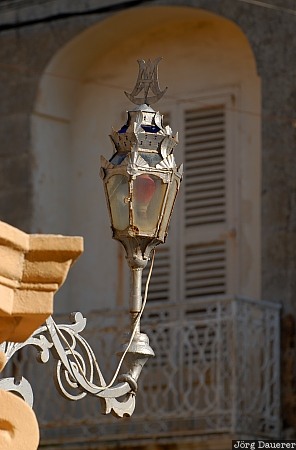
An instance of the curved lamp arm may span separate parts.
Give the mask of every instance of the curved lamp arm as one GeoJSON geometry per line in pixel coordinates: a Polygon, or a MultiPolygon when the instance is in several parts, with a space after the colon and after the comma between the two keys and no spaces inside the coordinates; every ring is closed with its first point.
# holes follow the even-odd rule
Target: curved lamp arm
{"type": "MultiPolygon", "coordinates": [[[[131,416],[135,407],[135,398],[137,387],[137,380],[143,366],[149,357],[154,354],[149,344],[148,338],[145,334],[137,332],[134,337],[126,355],[126,362],[128,366],[128,373],[120,375],[119,382],[110,386],[106,384],[93,351],[89,344],[79,333],[86,327],[86,320],[80,312],[72,314],[72,323],[57,325],[51,316],[46,320],[46,324],[39,328],[25,343],[4,343],[0,345],[0,349],[4,352],[8,361],[18,350],[28,345],[32,345],[39,349],[38,361],[42,363],[48,362],[51,353],[56,361],[54,376],[56,386],[61,395],[70,400],[80,400],[88,394],[101,399],[102,411],[105,414],[111,413],[117,417],[131,416]]],[[[26,379],[22,377],[21,379],[8,378],[0,380],[0,389],[8,391],[17,392],[26,402],[32,406],[33,400],[32,388],[26,379]]]]}

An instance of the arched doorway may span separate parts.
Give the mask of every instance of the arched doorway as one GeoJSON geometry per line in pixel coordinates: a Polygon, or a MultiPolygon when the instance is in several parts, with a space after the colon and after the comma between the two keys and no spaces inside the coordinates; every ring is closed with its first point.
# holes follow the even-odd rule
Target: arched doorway
{"type": "MultiPolygon", "coordinates": [[[[186,180],[177,215],[181,221],[172,225],[172,233],[179,248],[172,249],[165,262],[174,259],[182,262],[172,264],[167,275],[168,297],[174,301],[183,301],[193,288],[193,296],[198,297],[194,287],[186,288],[186,271],[192,259],[185,249],[195,247],[197,251],[193,258],[200,258],[201,241],[223,254],[224,261],[216,278],[221,280],[217,293],[260,298],[260,84],[256,71],[256,65],[249,43],[240,29],[230,21],[202,10],[184,7],[156,7],[134,9],[117,14],[94,26],[71,41],[54,56],[43,74],[32,120],[32,145],[36,163],[34,182],[34,220],[36,231],[83,235],[85,239],[85,252],[61,293],[63,300],[57,303],[57,310],[79,309],[85,311],[107,307],[123,306],[128,287],[124,280],[125,263],[116,243],[112,242],[102,186],[98,175],[100,154],[111,155],[112,147],[108,137],[112,126],[119,127],[123,121],[122,113],[131,106],[122,91],[132,89],[136,76],[136,59],[164,56],[160,68],[160,84],[169,86],[166,99],[156,107],[169,115],[173,130],[180,132],[180,155],[189,161],[186,147],[191,138],[188,126],[189,121],[214,119],[208,113],[218,108],[223,122],[224,158],[221,177],[225,177],[223,218],[213,223],[186,225],[186,195],[194,185],[202,167],[190,166],[192,185],[186,180]],[[193,237],[185,243],[184,235],[193,237]],[[173,279],[178,287],[172,288],[173,279]],[[210,227],[214,234],[208,235],[210,227]]],[[[200,294],[213,295],[216,289],[207,289],[200,294]]],[[[217,199],[210,199],[216,205],[217,199]]]]}

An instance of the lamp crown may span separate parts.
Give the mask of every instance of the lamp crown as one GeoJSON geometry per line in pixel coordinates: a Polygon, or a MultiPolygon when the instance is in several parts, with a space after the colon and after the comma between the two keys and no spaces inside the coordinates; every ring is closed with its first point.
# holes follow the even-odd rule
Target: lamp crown
{"type": "Polygon", "coordinates": [[[149,159],[149,164],[154,167],[169,156],[178,142],[178,133],[174,137],[170,126],[163,126],[163,117],[159,112],[155,112],[152,108],[148,107],[150,109],[128,111],[128,118],[126,124],[123,125],[119,131],[113,130],[110,136],[115,149],[115,154],[111,159],[111,163],[116,164],[121,163],[128,153],[139,152],[145,157],[149,159]]]}

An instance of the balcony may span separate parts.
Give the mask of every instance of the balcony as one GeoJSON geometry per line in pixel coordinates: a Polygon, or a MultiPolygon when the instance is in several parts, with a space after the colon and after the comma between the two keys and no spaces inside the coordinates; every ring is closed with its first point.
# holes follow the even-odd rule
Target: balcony
{"type": "MultiPolygon", "coordinates": [[[[50,367],[32,362],[35,353],[30,349],[15,357],[10,364],[10,370],[16,375],[24,375],[32,384],[35,397],[34,405],[41,431],[41,448],[52,449],[98,448],[98,443],[114,449],[126,445],[131,447],[156,440],[162,442],[203,441],[213,436],[228,441],[236,436],[247,438],[278,438],[280,434],[280,351],[279,322],[280,308],[278,304],[241,298],[216,297],[188,304],[172,305],[149,305],[144,315],[143,328],[150,338],[150,343],[156,354],[145,367],[141,376],[136,409],[134,417],[121,420],[101,415],[97,398],[86,398],[74,403],[64,400],[56,391],[49,373],[50,367]]],[[[101,368],[107,382],[111,379],[117,362],[116,356],[112,357],[119,348],[121,337],[118,330],[124,329],[127,316],[120,311],[90,313],[84,335],[91,344],[100,362],[104,364],[101,368]]],[[[63,317],[56,317],[56,323],[69,322],[63,317]]]]}

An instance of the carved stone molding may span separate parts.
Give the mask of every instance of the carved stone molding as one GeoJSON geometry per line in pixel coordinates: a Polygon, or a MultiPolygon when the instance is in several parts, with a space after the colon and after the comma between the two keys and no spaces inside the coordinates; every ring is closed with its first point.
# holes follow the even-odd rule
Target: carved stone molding
{"type": "Polygon", "coordinates": [[[66,279],[70,267],[83,251],[83,238],[54,235],[27,234],[18,229],[0,221],[0,342],[7,341],[19,342],[26,340],[53,312],[53,296],[66,279]]]}

